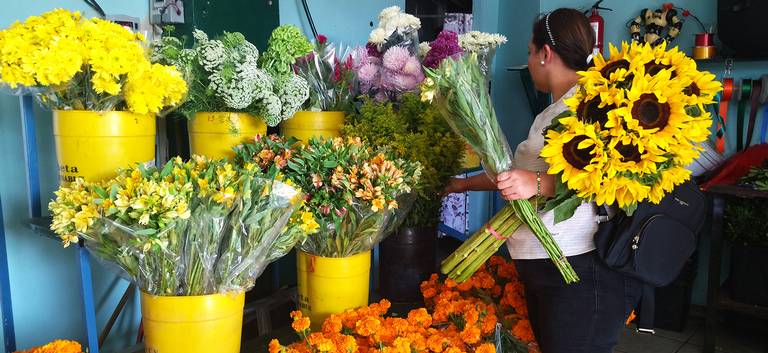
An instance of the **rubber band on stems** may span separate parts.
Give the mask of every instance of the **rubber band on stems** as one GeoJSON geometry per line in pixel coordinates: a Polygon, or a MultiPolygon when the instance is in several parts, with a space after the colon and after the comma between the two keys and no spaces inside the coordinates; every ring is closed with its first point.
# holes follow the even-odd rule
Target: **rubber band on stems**
{"type": "Polygon", "coordinates": [[[508,239],[499,233],[493,228],[492,228],[490,224],[486,224],[486,230],[493,236],[498,240],[505,240],[508,239]]]}

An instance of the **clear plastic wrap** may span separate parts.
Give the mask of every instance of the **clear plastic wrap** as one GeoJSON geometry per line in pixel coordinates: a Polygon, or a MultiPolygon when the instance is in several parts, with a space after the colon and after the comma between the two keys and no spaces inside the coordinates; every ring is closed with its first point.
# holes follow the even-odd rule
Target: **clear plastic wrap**
{"type": "Polygon", "coordinates": [[[416,197],[412,194],[402,194],[397,200],[399,207],[394,209],[387,208],[375,211],[362,207],[357,203],[349,206],[345,215],[336,224],[328,224],[325,230],[321,228],[319,233],[306,238],[298,245],[298,249],[311,254],[322,254],[322,256],[338,258],[352,256],[370,250],[376,245],[398,228],[407,215],[416,197]]]}
{"type": "Polygon", "coordinates": [[[241,180],[243,193],[229,207],[206,198],[196,198],[190,205],[190,217],[186,219],[177,219],[159,232],[130,228],[108,218],[98,218],[89,231],[80,234],[89,250],[99,259],[118,266],[125,277],[135,280],[142,291],[155,295],[182,296],[245,291],[249,290],[268,264],[288,252],[299,239],[293,234],[288,234],[286,225],[294,211],[300,206],[303,195],[294,187],[279,181],[254,177],[245,177],[241,180]]]}
{"type": "Polygon", "coordinates": [[[298,75],[306,80],[310,88],[310,97],[305,106],[307,110],[316,111],[345,111],[354,97],[355,92],[350,86],[352,79],[351,74],[351,60],[349,56],[349,49],[341,46],[336,46],[329,44],[320,44],[313,52],[306,56],[298,59],[295,68],[298,75]]]}
{"type": "Polygon", "coordinates": [[[376,46],[382,54],[392,47],[398,46],[407,48],[410,54],[418,57],[420,44],[419,40],[418,31],[419,28],[411,27],[407,27],[402,29],[395,29],[383,43],[376,46]]]}

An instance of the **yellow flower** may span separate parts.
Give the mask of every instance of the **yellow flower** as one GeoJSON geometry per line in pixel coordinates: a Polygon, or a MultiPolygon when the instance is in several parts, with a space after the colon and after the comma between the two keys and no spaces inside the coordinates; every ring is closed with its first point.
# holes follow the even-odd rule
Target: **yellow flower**
{"type": "Polygon", "coordinates": [[[312,212],[302,211],[300,220],[301,222],[300,229],[306,234],[312,234],[318,231],[320,225],[316,221],[312,212]]]}
{"type": "Polygon", "coordinates": [[[227,187],[222,190],[218,191],[213,197],[214,201],[218,202],[218,203],[227,205],[228,207],[232,205],[236,196],[235,191],[233,187],[227,187]]]}
{"type": "Polygon", "coordinates": [[[563,133],[553,130],[548,131],[546,137],[546,143],[540,154],[545,160],[549,166],[548,174],[557,174],[562,173],[561,180],[574,190],[581,190],[587,194],[596,192],[602,178],[602,168],[606,161],[603,142],[598,135],[596,124],[586,124],[573,117],[560,119],[566,129],[563,133]]]}
{"type": "Polygon", "coordinates": [[[622,208],[635,204],[641,200],[643,200],[649,195],[650,187],[643,184],[640,181],[623,176],[618,176],[610,179],[604,179],[603,183],[600,187],[595,198],[595,202],[599,205],[605,204],[610,205],[615,203],[622,208]]]}

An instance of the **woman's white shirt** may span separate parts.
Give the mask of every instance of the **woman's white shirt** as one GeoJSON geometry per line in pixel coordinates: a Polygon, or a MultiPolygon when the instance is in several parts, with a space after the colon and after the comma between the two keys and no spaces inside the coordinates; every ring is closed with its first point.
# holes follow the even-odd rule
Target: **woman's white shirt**
{"type": "MultiPolygon", "coordinates": [[[[540,217],[553,236],[565,256],[573,256],[583,254],[595,249],[593,238],[598,226],[597,221],[597,211],[594,203],[584,203],[576,209],[574,215],[570,219],[554,224],[554,211],[538,213],[540,217]]],[[[514,168],[540,172],[544,175],[548,168],[547,164],[539,155],[545,143],[543,132],[551,123],[553,119],[568,108],[563,101],[576,93],[579,86],[575,86],[560,99],[549,106],[536,117],[529,131],[527,139],[520,143],[515,151],[513,164],[514,168]]],[[[509,237],[506,243],[510,254],[513,259],[537,259],[548,258],[546,251],[528,227],[523,225],[509,237]]]]}

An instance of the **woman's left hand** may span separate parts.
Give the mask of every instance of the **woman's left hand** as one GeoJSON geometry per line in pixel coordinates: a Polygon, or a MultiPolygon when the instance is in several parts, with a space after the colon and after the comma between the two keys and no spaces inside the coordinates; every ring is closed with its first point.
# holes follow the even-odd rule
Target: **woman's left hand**
{"type": "Polygon", "coordinates": [[[497,187],[500,191],[503,198],[507,200],[511,200],[528,199],[536,195],[539,191],[538,189],[537,176],[535,172],[519,169],[514,169],[509,171],[498,174],[496,182],[497,187]]]}

